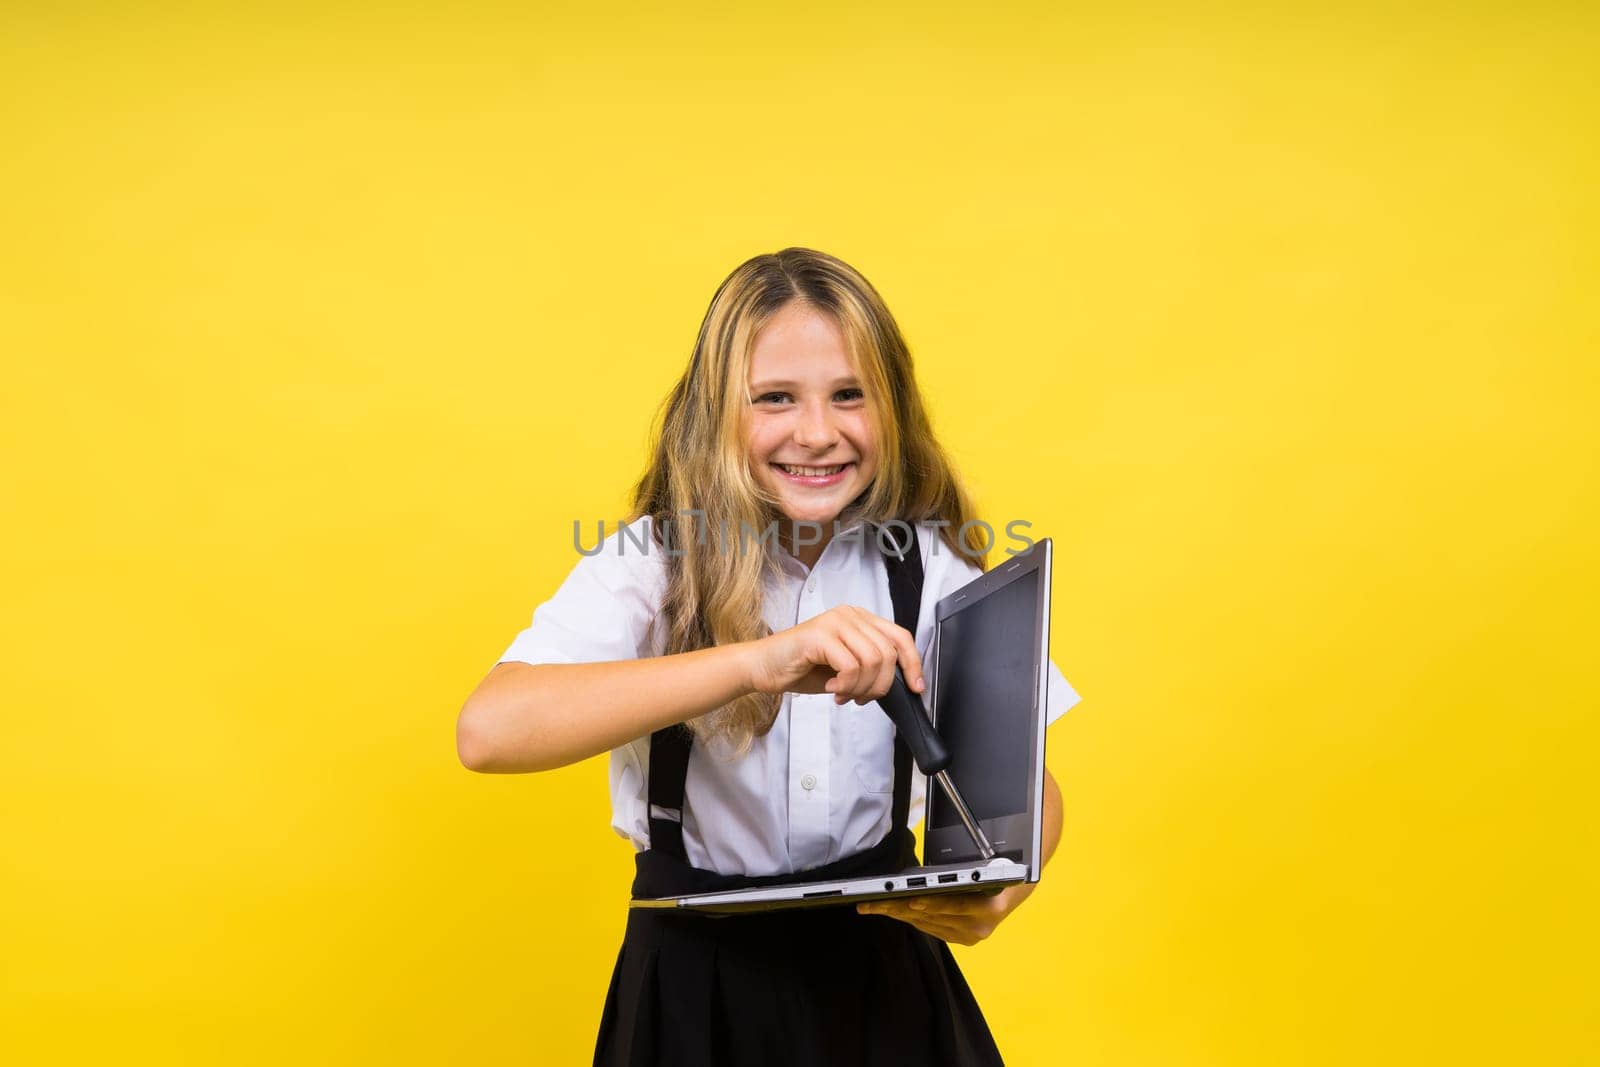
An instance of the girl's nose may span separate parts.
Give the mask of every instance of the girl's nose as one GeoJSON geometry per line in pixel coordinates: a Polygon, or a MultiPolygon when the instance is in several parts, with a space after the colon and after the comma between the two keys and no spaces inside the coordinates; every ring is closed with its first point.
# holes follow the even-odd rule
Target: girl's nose
{"type": "Polygon", "coordinates": [[[838,440],[839,434],[831,413],[826,405],[817,405],[804,408],[794,431],[794,439],[798,445],[808,449],[820,451],[832,446],[838,440]]]}

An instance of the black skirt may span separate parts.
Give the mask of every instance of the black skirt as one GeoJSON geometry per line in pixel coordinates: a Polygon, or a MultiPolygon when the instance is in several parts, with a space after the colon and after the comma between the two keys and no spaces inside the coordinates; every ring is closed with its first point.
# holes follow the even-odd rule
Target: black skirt
{"type": "MultiPolygon", "coordinates": [[[[780,1067],[784,1065],[966,1067],[1003,1063],[989,1028],[946,943],[903,922],[880,915],[860,915],[849,905],[715,916],[661,909],[631,909],[606,1001],[594,1056],[596,1067],[780,1067]]],[[[660,890],[661,856],[652,850],[639,855],[636,898],[691,890],[660,890]]],[[[689,868],[675,872],[670,881],[705,889],[708,874],[721,889],[771,879],[730,879],[689,868]]],[[[819,877],[839,877],[858,861],[809,872],[819,877]]],[[[888,840],[880,848],[898,851],[888,840]]]]}

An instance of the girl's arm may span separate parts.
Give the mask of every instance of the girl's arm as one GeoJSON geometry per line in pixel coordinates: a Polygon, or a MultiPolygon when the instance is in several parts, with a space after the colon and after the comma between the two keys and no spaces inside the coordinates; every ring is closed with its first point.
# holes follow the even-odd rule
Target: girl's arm
{"type": "Polygon", "coordinates": [[[457,720],[457,752],[464,766],[478,772],[515,773],[554,769],[614,748],[666,726],[703,714],[751,691],[748,643],[670,656],[605,663],[531,665],[504,661],[491,670],[464,705],[457,720]]]}
{"type": "Polygon", "coordinates": [[[893,623],[854,606],[839,606],[791,628],[758,640],[673,655],[602,663],[532,665],[507,661],[492,669],[463,706],[457,720],[457,753],[464,766],[479,772],[516,773],[554,769],[605,752],[671,724],[695,718],[750,692],[833,692],[837,703],[872,701],[888,692],[897,662],[914,692],[923,692],[922,666],[911,633],[893,623]]]}

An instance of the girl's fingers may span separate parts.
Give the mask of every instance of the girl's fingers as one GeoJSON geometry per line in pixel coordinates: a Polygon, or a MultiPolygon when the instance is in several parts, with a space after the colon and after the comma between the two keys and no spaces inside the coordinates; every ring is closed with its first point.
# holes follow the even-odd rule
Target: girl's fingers
{"type": "Polygon", "coordinates": [[[917,651],[914,638],[909,631],[891,621],[868,613],[868,618],[872,621],[879,632],[890,641],[896,651],[897,658],[908,685],[915,692],[922,693],[926,687],[920,656],[917,651]]]}
{"type": "Polygon", "coordinates": [[[834,609],[856,621],[859,627],[869,634],[875,646],[891,661],[880,688],[875,689],[869,694],[873,699],[887,692],[892,681],[894,664],[898,662],[905,674],[907,683],[915,691],[923,691],[921,664],[913,636],[904,628],[889,620],[854,605],[834,609]]]}
{"type": "Polygon", "coordinates": [[[861,677],[858,692],[853,698],[859,704],[875,699],[887,692],[892,682],[897,653],[891,642],[885,639],[879,630],[866,621],[873,616],[858,609],[851,633],[853,639],[851,645],[862,665],[861,677]]]}
{"type": "Polygon", "coordinates": [[[876,699],[886,694],[892,686],[898,659],[897,650],[893,643],[883,637],[880,631],[873,627],[867,626],[864,631],[875,644],[880,660],[878,671],[873,679],[869,693],[870,699],[876,699]]]}
{"type": "Polygon", "coordinates": [[[844,623],[837,632],[839,639],[848,646],[859,667],[851,685],[842,685],[834,690],[836,702],[841,703],[852,700],[857,702],[872,699],[872,689],[881,675],[883,662],[888,656],[875,634],[859,624],[853,625],[847,620],[840,620],[844,623]]]}
{"type": "Polygon", "coordinates": [[[920,907],[913,910],[937,920],[941,917],[977,915],[981,917],[989,915],[995,909],[995,896],[986,894],[981,891],[958,893],[933,894],[916,898],[920,907]]]}
{"type": "Polygon", "coordinates": [[[971,932],[957,925],[929,918],[921,914],[907,910],[903,905],[879,903],[870,905],[865,905],[858,909],[867,914],[879,914],[911,925],[920,931],[944,941],[969,945],[972,941],[971,932]]]}
{"type": "Polygon", "coordinates": [[[919,930],[946,942],[967,945],[971,945],[977,942],[976,932],[970,928],[920,916],[907,920],[919,930]]]}
{"type": "Polygon", "coordinates": [[[818,616],[809,623],[819,631],[812,658],[813,662],[834,672],[834,677],[824,685],[824,690],[835,695],[836,703],[851,701],[862,703],[879,698],[891,688],[896,664],[901,668],[912,691],[922,693],[926,688],[926,682],[913,637],[905,628],[854,605],[841,605],[818,616]]]}
{"type": "Polygon", "coordinates": [[[824,636],[819,648],[827,666],[835,672],[835,678],[824,687],[827,691],[836,694],[853,692],[860,675],[860,664],[850,648],[837,635],[829,634],[824,636]]]}

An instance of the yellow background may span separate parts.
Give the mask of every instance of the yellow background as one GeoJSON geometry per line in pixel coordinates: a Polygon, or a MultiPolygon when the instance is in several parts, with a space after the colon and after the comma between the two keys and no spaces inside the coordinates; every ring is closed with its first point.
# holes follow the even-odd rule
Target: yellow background
{"type": "Polygon", "coordinates": [[[623,920],[631,851],[606,828],[604,759],[538,776],[475,776],[456,763],[453,718],[470,690],[572,565],[571,520],[619,517],[657,404],[685,361],[710,292],[747,255],[802,243],[846,257],[879,286],[910,337],[938,428],[992,521],[1026,518],[1057,542],[1053,654],[1085,700],[1050,732],[1049,761],[1066,794],[1065,835],[1040,891],[986,944],[956,951],[1011,1062],[1084,1064],[1595,1063],[1595,526],[1600,18],[1580,4],[1290,11],[1265,5],[849,11],[414,5],[393,8],[122,4],[0,15],[0,437],[4,450],[3,770],[0,792],[0,1058],[12,1063],[586,1063],[623,920]],[[583,895],[540,886],[579,861],[602,872],[583,895]]]}

